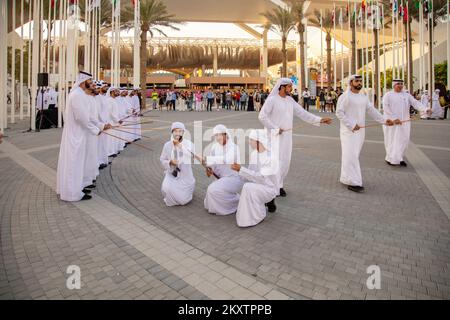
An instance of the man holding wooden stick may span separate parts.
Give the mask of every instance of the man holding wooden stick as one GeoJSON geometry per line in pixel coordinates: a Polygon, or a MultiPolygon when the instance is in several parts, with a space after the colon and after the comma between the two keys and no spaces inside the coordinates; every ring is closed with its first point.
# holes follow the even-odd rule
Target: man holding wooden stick
{"type": "Polygon", "coordinates": [[[404,154],[409,143],[411,126],[410,119],[410,105],[419,112],[426,112],[430,117],[431,113],[431,110],[424,106],[410,94],[403,91],[403,80],[399,79],[392,80],[393,90],[385,94],[383,98],[383,102],[384,118],[387,119],[393,120],[396,126],[385,126],[383,127],[386,156],[385,160],[387,164],[394,166],[407,166],[407,164],[404,160],[404,154]]]}
{"type": "Polygon", "coordinates": [[[336,115],[340,122],[340,135],[342,155],[341,156],[341,171],[340,182],[347,186],[349,190],[360,193],[364,191],[359,160],[360,153],[364,143],[365,137],[365,115],[367,111],[374,120],[380,123],[391,127],[395,123],[389,119],[385,121],[382,114],[376,110],[366,95],[360,93],[362,86],[362,76],[358,75],[353,75],[349,77],[349,86],[346,92],[339,97],[337,104],[336,115]]]}

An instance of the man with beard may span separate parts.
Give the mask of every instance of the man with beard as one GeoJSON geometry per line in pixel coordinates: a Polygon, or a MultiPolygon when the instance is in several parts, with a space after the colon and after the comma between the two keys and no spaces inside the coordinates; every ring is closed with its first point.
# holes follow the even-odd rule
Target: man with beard
{"type": "MultiPolygon", "coordinates": [[[[308,112],[297,103],[293,99],[290,95],[293,86],[291,78],[281,78],[276,84],[266,101],[259,115],[259,120],[268,131],[268,135],[271,140],[278,139],[279,143],[278,149],[280,166],[279,175],[279,195],[285,198],[286,192],[284,189],[284,180],[288,173],[290,165],[292,150],[292,137],[293,117],[294,115],[304,121],[317,126],[323,123],[327,124],[331,124],[332,118],[322,118],[308,112]]],[[[271,148],[273,153],[278,148],[271,148]]]]}
{"type": "Polygon", "coordinates": [[[426,112],[430,116],[432,111],[423,106],[422,103],[417,100],[408,93],[403,91],[403,79],[395,79],[392,81],[393,85],[393,90],[385,94],[383,101],[384,118],[389,119],[394,121],[395,126],[385,126],[383,127],[386,156],[385,160],[387,164],[394,166],[402,166],[406,167],[407,165],[403,158],[410,139],[411,122],[410,121],[410,106],[419,111],[420,112],[426,112]]]}
{"type": "Polygon", "coordinates": [[[347,186],[348,189],[355,192],[363,192],[364,188],[362,182],[361,172],[359,160],[359,156],[365,139],[365,115],[367,111],[374,120],[380,123],[384,123],[390,127],[394,124],[392,120],[385,120],[379,111],[374,108],[367,96],[361,93],[362,85],[362,76],[358,75],[353,75],[349,77],[349,87],[346,92],[339,97],[337,104],[336,116],[340,121],[340,134],[342,157],[340,182],[347,186]]]}
{"type": "Polygon", "coordinates": [[[86,142],[89,136],[97,136],[103,130],[111,129],[111,124],[106,124],[98,127],[90,120],[89,98],[87,91],[92,85],[92,75],[81,71],[68,97],[67,105],[65,110],[64,119],[65,124],[62,135],[58,162],[57,175],[57,194],[60,195],[61,200],[68,201],[76,201],[92,199],[88,190],[84,188],[83,181],[86,157],[86,142]]]}

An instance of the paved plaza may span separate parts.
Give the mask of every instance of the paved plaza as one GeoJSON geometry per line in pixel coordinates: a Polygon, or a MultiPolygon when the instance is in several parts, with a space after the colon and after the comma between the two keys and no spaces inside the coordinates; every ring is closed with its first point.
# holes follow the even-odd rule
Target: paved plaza
{"type": "Polygon", "coordinates": [[[231,128],[261,128],[256,112],[151,112],[143,121],[154,121],[143,125],[144,138],[139,142],[153,151],[130,145],[101,174],[92,200],[75,203],[60,202],[55,193],[57,162],[61,129],[44,130],[38,133],[23,133],[29,126],[27,121],[16,123],[4,133],[8,136],[0,148],[0,299],[450,299],[450,121],[416,121],[412,123],[411,143],[407,153],[408,168],[390,167],[384,161],[384,147],[381,127],[366,129],[366,142],[361,155],[362,174],[366,192],[362,194],[352,193],[339,183],[340,165],[339,126],[337,120],[331,126],[313,127],[296,119],[291,169],[285,185],[288,198],[276,198],[277,212],[268,215],[262,223],[252,228],[238,228],[234,216],[216,216],[208,214],[202,205],[207,187],[213,180],[206,177],[202,166],[194,165],[196,187],[193,201],[186,206],[166,208],[160,190],[163,174],[159,161],[162,146],[169,138],[169,126],[172,121],[183,121],[191,132],[195,121],[202,121],[204,129],[222,123],[231,128]],[[69,290],[66,286],[69,265],[79,266],[81,271],[81,290],[69,290]],[[372,265],[379,266],[381,273],[381,290],[368,290],[366,283],[368,277],[367,268],[372,265]]]}

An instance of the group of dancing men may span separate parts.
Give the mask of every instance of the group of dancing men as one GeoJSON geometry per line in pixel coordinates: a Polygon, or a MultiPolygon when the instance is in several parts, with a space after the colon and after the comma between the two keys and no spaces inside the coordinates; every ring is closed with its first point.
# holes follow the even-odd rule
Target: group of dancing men
{"type": "MultiPolygon", "coordinates": [[[[208,155],[204,157],[196,153],[193,143],[184,137],[186,128],[182,122],[174,122],[170,127],[171,139],[164,145],[160,158],[164,173],[161,189],[166,206],[184,206],[193,200],[195,181],[192,169],[193,158],[199,161],[205,168],[207,176],[216,179],[208,186],[204,200],[204,207],[210,214],[221,215],[235,214],[238,227],[248,227],[256,225],[265,219],[267,212],[276,212],[275,198],[288,196],[283,184],[290,167],[292,150],[293,116],[313,125],[332,124],[331,118],[317,116],[303,109],[291,96],[293,84],[290,78],[281,78],[272,90],[259,114],[259,120],[265,129],[250,130],[249,143],[251,149],[248,168],[242,165],[238,146],[234,142],[229,130],[221,123],[213,128],[214,142],[208,155]]],[[[137,104],[133,103],[133,92],[123,91],[120,95],[124,100],[119,100],[117,90],[98,83],[94,87],[89,74],[81,73],[78,80],[71,92],[65,113],[65,123],[58,166],[58,192],[62,200],[73,201],[89,199],[89,188],[94,188],[98,170],[108,164],[108,156],[115,156],[125,147],[124,142],[128,140],[132,143],[140,133],[139,121],[140,111],[137,104]],[[112,127],[125,126],[123,118],[130,117],[136,129],[133,137],[118,137],[107,133],[112,127]]],[[[422,113],[431,114],[431,110],[415,99],[403,87],[403,81],[399,79],[393,80],[393,90],[383,96],[383,115],[378,111],[362,91],[362,76],[352,74],[348,81],[348,88],[338,99],[336,115],[340,122],[341,157],[341,171],[340,182],[350,190],[359,193],[364,191],[359,160],[360,153],[365,139],[366,112],[383,128],[387,165],[407,167],[404,156],[409,141],[411,127],[410,106],[422,113]]]]}
{"type": "Polygon", "coordinates": [[[101,81],[93,81],[91,74],[81,71],[69,94],[67,103],[63,117],[64,125],[61,141],[57,172],[57,192],[62,200],[69,201],[89,200],[91,191],[96,187],[96,181],[100,171],[108,166],[114,158],[122,152],[127,145],[140,139],[141,127],[139,122],[140,112],[140,103],[137,93],[137,88],[131,90],[115,88],[101,81]],[[120,125],[124,130],[110,130],[120,125]]]}

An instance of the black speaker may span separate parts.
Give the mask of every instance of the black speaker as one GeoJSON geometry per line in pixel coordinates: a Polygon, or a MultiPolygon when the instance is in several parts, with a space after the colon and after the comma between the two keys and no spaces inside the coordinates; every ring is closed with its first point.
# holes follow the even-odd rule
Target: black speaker
{"type": "Polygon", "coordinates": [[[49,81],[48,73],[38,73],[38,86],[41,87],[48,87],[49,81]]]}

